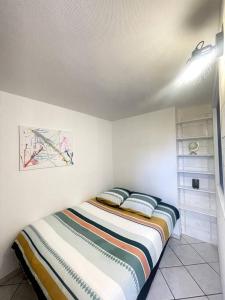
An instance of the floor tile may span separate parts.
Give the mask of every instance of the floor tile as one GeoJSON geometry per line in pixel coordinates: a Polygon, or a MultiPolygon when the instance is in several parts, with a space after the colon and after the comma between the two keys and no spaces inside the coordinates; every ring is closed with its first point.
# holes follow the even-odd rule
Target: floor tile
{"type": "Polygon", "coordinates": [[[152,284],[151,288],[147,297],[146,300],[154,300],[158,299],[163,300],[169,300],[174,299],[174,298],[169,289],[166,283],[164,278],[163,278],[162,274],[159,269],[156,274],[155,278],[152,284]]]}
{"type": "Polygon", "coordinates": [[[25,275],[22,271],[20,272],[14,276],[7,280],[1,282],[0,286],[3,285],[19,284],[23,282],[25,279],[25,275]]]}
{"type": "Polygon", "coordinates": [[[201,256],[206,262],[217,262],[219,261],[218,250],[216,246],[206,243],[203,243],[199,244],[193,244],[192,246],[201,256]]]}
{"type": "Polygon", "coordinates": [[[201,297],[187,298],[181,300],[207,300],[209,299],[205,296],[201,297]]]}
{"type": "Polygon", "coordinates": [[[189,245],[183,245],[175,247],[174,246],[173,250],[177,256],[181,261],[184,265],[188,265],[195,264],[204,263],[204,261],[193,248],[189,245]]]}
{"type": "Polygon", "coordinates": [[[219,275],[220,273],[220,267],[219,262],[213,262],[208,264],[218,273],[219,275]]]}
{"type": "Polygon", "coordinates": [[[11,300],[38,300],[38,299],[31,285],[27,283],[25,284],[21,284],[19,287],[11,300]]]}
{"type": "Polygon", "coordinates": [[[204,242],[200,240],[189,236],[187,235],[182,235],[183,239],[186,240],[189,244],[202,243],[204,242]]]}
{"type": "Polygon", "coordinates": [[[220,293],[222,292],[221,285],[221,283],[219,275],[207,264],[202,264],[198,265],[186,266],[187,269],[206,295],[220,293]]]}
{"type": "Polygon", "coordinates": [[[168,284],[170,289],[175,297],[179,299],[180,298],[195,297],[204,295],[203,293],[191,276],[184,267],[174,267],[170,268],[167,268],[161,269],[161,271],[168,284]]]}
{"type": "Polygon", "coordinates": [[[217,294],[219,295],[214,295],[208,296],[208,299],[211,300],[223,300],[223,295],[221,294],[217,294]]]}
{"type": "Polygon", "coordinates": [[[168,246],[170,246],[172,248],[180,245],[184,245],[187,244],[187,241],[183,239],[183,237],[180,238],[182,239],[171,238],[169,239],[168,246]]]}
{"type": "Polygon", "coordinates": [[[0,286],[0,299],[3,300],[11,300],[11,298],[15,292],[18,287],[18,285],[9,285],[7,286],[0,286]]]}
{"type": "Polygon", "coordinates": [[[182,264],[175,254],[171,249],[172,248],[167,247],[164,253],[159,266],[161,268],[168,267],[181,266],[182,264]]]}

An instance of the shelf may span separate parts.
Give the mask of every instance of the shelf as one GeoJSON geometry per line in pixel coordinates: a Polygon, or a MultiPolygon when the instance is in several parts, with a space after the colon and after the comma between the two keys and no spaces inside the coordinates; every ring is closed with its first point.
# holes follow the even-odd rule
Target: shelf
{"type": "Polygon", "coordinates": [[[214,157],[214,155],[212,154],[199,154],[195,155],[187,154],[178,154],[177,157],[187,157],[196,158],[200,157],[198,158],[210,157],[214,157]]]}
{"type": "Polygon", "coordinates": [[[214,194],[217,192],[213,191],[212,191],[204,189],[193,189],[190,185],[189,187],[187,186],[178,186],[178,189],[191,191],[194,192],[206,193],[210,194],[214,194]]]}
{"type": "Polygon", "coordinates": [[[175,124],[180,125],[187,123],[194,123],[204,121],[212,120],[212,116],[207,116],[209,117],[205,117],[193,119],[188,120],[180,121],[175,124]]]}
{"type": "Polygon", "coordinates": [[[177,141],[194,140],[205,139],[213,139],[213,136],[196,136],[194,137],[177,137],[177,141]]]}
{"type": "Polygon", "coordinates": [[[178,173],[182,173],[193,174],[205,175],[209,175],[214,176],[215,174],[214,172],[206,171],[198,171],[192,170],[194,171],[190,170],[177,170],[178,173]]]}
{"type": "Polygon", "coordinates": [[[211,209],[205,209],[193,207],[185,206],[186,205],[181,205],[180,208],[182,210],[188,211],[204,215],[216,218],[216,211],[211,209]]]}

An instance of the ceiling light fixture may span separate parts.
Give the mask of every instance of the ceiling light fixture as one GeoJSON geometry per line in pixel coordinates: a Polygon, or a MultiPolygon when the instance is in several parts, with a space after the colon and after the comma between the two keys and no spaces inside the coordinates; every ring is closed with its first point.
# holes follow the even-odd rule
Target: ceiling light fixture
{"type": "Polygon", "coordinates": [[[196,80],[202,76],[200,75],[206,75],[206,71],[210,71],[210,67],[214,64],[217,58],[223,55],[224,47],[224,39],[223,28],[222,31],[216,34],[216,41],[214,46],[210,44],[205,46],[204,45],[204,41],[199,42],[193,51],[191,56],[188,60],[185,68],[178,78],[178,82],[181,84],[189,82],[196,80]]]}

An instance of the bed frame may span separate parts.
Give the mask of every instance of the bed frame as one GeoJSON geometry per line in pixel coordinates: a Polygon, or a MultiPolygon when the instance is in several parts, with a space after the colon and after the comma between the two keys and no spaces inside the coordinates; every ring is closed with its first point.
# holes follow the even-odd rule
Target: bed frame
{"type": "MultiPolygon", "coordinates": [[[[27,276],[33,287],[37,295],[39,300],[47,300],[47,299],[44,294],[38,283],[34,277],[27,264],[17,244],[13,242],[12,249],[14,250],[23,270],[27,276]]],[[[137,298],[137,300],[145,300],[147,296],[157,271],[159,267],[160,262],[164,253],[167,243],[166,244],[163,250],[157,263],[151,272],[150,276],[149,277],[142,288],[137,298]]]]}

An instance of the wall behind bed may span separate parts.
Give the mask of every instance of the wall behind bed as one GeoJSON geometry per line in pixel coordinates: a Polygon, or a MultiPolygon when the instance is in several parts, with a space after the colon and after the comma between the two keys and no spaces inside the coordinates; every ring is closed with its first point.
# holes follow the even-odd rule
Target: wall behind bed
{"type": "Polygon", "coordinates": [[[14,255],[10,249],[10,246],[18,231],[31,222],[50,213],[63,208],[74,205],[112,186],[113,182],[112,155],[112,123],[101,119],[58,107],[0,91],[0,233],[0,278],[15,269],[17,265],[14,255]],[[44,128],[57,129],[72,130],[74,142],[75,165],[71,167],[62,167],[19,172],[19,146],[18,125],[36,126],[44,128]]]}
{"type": "MultiPolygon", "coordinates": [[[[217,219],[218,239],[219,257],[220,263],[221,279],[223,290],[223,294],[225,298],[225,187],[223,192],[220,183],[219,170],[218,153],[215,152],[216,164],[216,179],[217,201],[217,219]]],[[[219,60],[219,90],[220,106],[221,128],[221,133],[223,153],[223,172],[224,184],[225,182],[225,52],[219,60]]],[[[225,24],[225,1],[221,1],[223,2],[221,14],[220,29],[223,23],[223,29],[225,24]]],[[[224,49],[225,47],[225,39],[224,41],[224,49]]],[[[220,31],[221,29],[217,30],[220,31]]]]}
{"type": "Polygon", "coordinates": [[[138,191],[152,194],[160,197],[171,204],[177,205],[177,175],[176,170],[177,166],[176,161],[176,137],[175,114],[175,108],[171,108],[132,117],[113,122],[113,151],[114,171],[115,185],[122,186],[138,191]]]}

